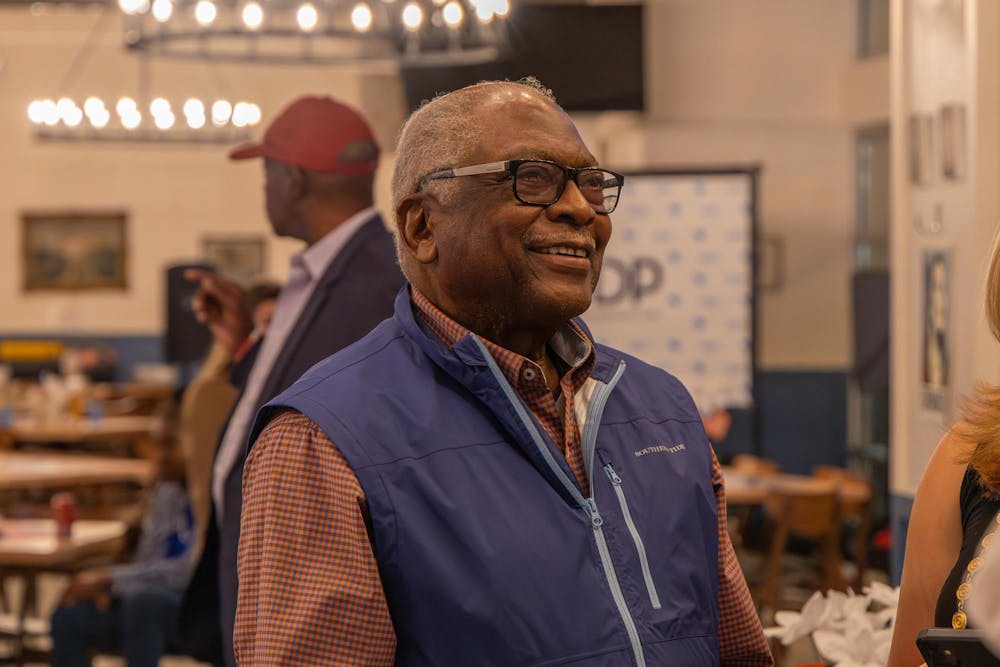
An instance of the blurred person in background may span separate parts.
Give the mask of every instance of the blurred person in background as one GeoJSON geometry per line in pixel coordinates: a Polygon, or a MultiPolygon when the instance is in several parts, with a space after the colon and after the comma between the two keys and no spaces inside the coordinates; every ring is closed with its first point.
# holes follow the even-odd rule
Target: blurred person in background
{"type": "MultiPolygon", "coordinates": [[[[985,553],[1000,537],[996,534],[1000,526],[1000,387],[981,384],[963,407],[963,420],[952,427],[935,449],[917,489],[909,522],[899,603],[888,666],[893,667],[912,667],[924,662],[914,642],[920,629],[931,627],[963,629],[970,626],[966,602],[981,584],[978,574],[985,553]]],[[[986,314],[993,336],[1000,342],[1000,239],[999,235],[993,249],[987,277],[986,296],[986,314]]],[[[990,595],[1000,595],[1000,591],[992,590],[990,595]]]]}
{"type": "MultiPolygon", "coordinates": [[[[288,278],[281,290],[266,335],[254,341],[252,320],[241,287],[216,275],[192,269],[187,278],[200,283],[193,307],[196,315],[229,350],[245,355],[239,365],[246,373],[233,372],[241,392],[222,432],[211,475],[211,516],[201,557],[185,596],[181,620],[181,634],[194,642],[214,628],[220,640],[215,642],[227,666],[233,667],[232,633],[237,601],[237,546],[240,533],[241,487],[248,434],[257,411],[318,361],[356,341],[391,314],[393,301],[403,282],[396,260],[391,236],[373,204],[374,175],[380,151],[367,121],[353,108],[329,97],[308,96],[295,99],[269,124],[261,142],[234,149],[231,160],[262,159],[266,213],[275,235],[302,240],[306,247],[291,258],[288,278]]],[[[197,657],[215,660],[207,651],[197,657]]]]}
{"type": "Polygon", "coordinates": [[[253,329],[242,349],[232,352],[222,343],[215,339],[198,373],[185,389],[180,403],[178,436],[187,466],[187,486],[194,513],[195,525],[195,540],[192,548],[194,560],[200,557],[211,511],[211,484],[212,466],[222,427],[238,395],[238,387],[245,383],[246,369],[250,361],[245,355],[263,336],[271,320],[281,287],[278,283],[264,281],[253,285],[246,290],[244,299],[253,323],[253,329]]]}
{"type": "Polygon", "coordinates": [[[91,665],[90,651],[121,652],[129,667],[155,667],[176,637],[178,609],[192,568],[191,549],[194,522],[192,511],[185,488],[185,462],[176,439],[176,414],[166,417],[156,448],[156,483],[152,491],[142,520],[140,538],[134,555],[129,563],[79,572],[74,576],[51,620],[52,649],[51,660],[52,667],[82,667],[91,665]]]}

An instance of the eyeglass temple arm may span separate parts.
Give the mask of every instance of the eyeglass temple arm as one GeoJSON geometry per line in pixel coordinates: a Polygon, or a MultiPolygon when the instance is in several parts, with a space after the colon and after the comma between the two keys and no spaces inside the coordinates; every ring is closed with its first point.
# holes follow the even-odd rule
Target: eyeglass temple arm
{"type": "Polygon", "coordinates": [[[418,192],[428,181],[448,179],[461,176],[476,175],[506,171],[510,161],[502,161],[445,170],[434,172],[423,177],[418,184],[418,192]]]}

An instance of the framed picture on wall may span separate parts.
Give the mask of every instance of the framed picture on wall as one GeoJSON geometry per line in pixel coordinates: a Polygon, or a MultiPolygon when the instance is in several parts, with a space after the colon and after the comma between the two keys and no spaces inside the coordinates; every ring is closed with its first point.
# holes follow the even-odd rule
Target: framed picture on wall
{"type": "Polygon", "coordinates": [[[939,114],[940,135],[941,143],[941,165],[943,178],[948,181],[963,181],[966,175],[967,167],[966,120],[965,105],[953,104],[941,107],[939,114]]]}
{"type": "Polygon", "coordinates": [[[909,160],[909,179],[912,185],[925,186],[932,184],[935,164],[934,153],[934,116],[929,114],[916,113],[909,116],[908,125],[909,160]]]}
{"type": "Polygon", "coordinates": [[[210,236],[202,238],[202,252],[204,260],[215,267],[220,274],[245,286],[250,284],[264,276],[266,268],[266,239],[262,236],[210,236]]]}
{"type": "Polygon", "coordinates": [[[124,211],[40,211],[22,213],[22,283],[24,291],[39,291],[44,290],[67,291],[104,289],[127,290],[127,248],[126,237],[127,215],[124,211]]]}
{"type": "Polygon", "coordinates": [[[946,413],[948,392],[951,383],[950,323],[951,307],[950,298],[952,275],[952,252],[945,249],[924,250],[922,267],[923,299],[923,318],[921,356],[922,407],[926,410],[937,413],[946,413]]]}

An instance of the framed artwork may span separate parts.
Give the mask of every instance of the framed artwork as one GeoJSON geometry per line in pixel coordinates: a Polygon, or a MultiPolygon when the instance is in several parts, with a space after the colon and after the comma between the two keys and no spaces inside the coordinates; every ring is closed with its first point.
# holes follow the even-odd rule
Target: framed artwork
{"type": "Polygon", "coordinates": [[[941,107],[939,116],[941,147],[941,165],[943,178],[948,181],[964,181],[967,172],[966,111],[964,105],[954,104],[941,107]]]}
{"type": "Polygon", "coordinates": [[[926,410],[943,414],[946,410],[946,399],[951,382],[949,325],[950,321],[950,299],[952,264],[951,251],[936,249],[923,252],[923,327],[921,355],[922,406],[926,410]]]}
{"type": "Polygon", "coordinates": [[[935,163],[934,158],[934,116],[930,114],[914,114],[909,117],[908,124],[909,154],[909,179],[911,184],[918,186],[926,186],[932,184],[935,163]]]}
{"type": "Polygon", "coordinates": [[[122,211],[94,212],[78,211],[54,212],[29,212],[22,214],[22,282],[24,291],[40,291],[44,290],[67,291],[107,289],[127,290],[127,214],[122,211]]]}
{"type": "Polygon", "coordinates": [[[266,239],[262,236],[212,236],[202,238],[202,250],[204,260],[215,267],[220,274],[245,286],[259,279],[266,273],[266,239]]]}

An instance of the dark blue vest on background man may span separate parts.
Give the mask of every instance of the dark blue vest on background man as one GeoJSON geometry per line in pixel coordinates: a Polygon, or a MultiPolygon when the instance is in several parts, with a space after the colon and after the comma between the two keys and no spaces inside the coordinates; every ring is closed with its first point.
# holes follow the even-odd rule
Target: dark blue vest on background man
{"type": "Polygon", "coordinates": [[[584,498],[563,455],[515,393],[480,340],[471,334],[450,349],[415,319],[407,289],[396,300],[396,314],[363,339],[316,366],[266,407],[257,420],[254,437],[281,408],[294,408],[312,419],[335,443],[359,478],[367,499],[373,546],[398,641],[395,665],[448,667],[532,665],[615,666],[718,665],[718,545],[716,503],[711,482],[711,454],[697,411],[682,384],[665,372],[610,348],[599,346],[592,378],[576,398],[587,405],[586,423],[580,423],[592,494],[584,498]]]}

